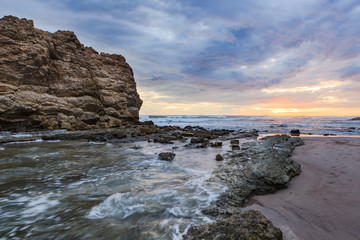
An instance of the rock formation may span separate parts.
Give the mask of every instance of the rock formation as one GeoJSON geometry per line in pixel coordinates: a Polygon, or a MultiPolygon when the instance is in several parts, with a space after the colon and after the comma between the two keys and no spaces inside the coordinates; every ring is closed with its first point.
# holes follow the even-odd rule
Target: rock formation
{"type": "Polygon", "coordinates": [[[272,193],[279,189],[287,187],[291,178],[299,174],[301,170],[300,164],[290,158],[295,147],[303,145],[303,141],[298,137],[291,137],[287,135],[278,135],[274,136],[268,136],[259,141],[245,143],[242,147],[243,151],[236,151],[229,156],[226,163],[214,171],[215,175],[214,180],[223,182],[228,186],[228,190],[221,195],[215,205],[205,210],[204,212],[211,215],[230,215],[237,211],[239,207],[243,206],[250,200],[252,196],[272,193]]]}
{"type": "Polygon", "coordinates": [[[188,240],[207,239],[259,239],[278,240],[283,239],[281,231],[276,227],[259,212],[252,210],[243,213],[241,208],[248,204],[252,196],[257,195],[272,193],[279,189],[287,187],[291,178],[299,174],[301,170],[300,164],[290,158],[291,154],[295,147],[304,144],[300,137],[292,138],[286,135],[277,135],[263,138],[261,141],[247,142],[243,143],[241,151],[235,151],[225,157],[225,163],[220,167],[214,171],[215,175],[213,180],[225,183],[228,188],[211,207],[203,210],[203,213],[218,217],[216,222],[190,228],[187,235],[183,238],[188,240]]]}
{"type": "Polygon", "coordinates": [[[138,122],[139,112],[142,102],[136,90],[136,85],[131,67],[127,63],[123,56],[114,54],[98,53],[93,48],[82,45],[72,31],[59,31],[51,33],[34,28],[33,21],[5,15],[0,21],[0,130],[53,129],[63,128],[68,129],[80,129],[118,127],[130,123],[138,122]]]}
{"type": "Polygon", "coordinates": [[[228,218],[219,220],[216,222],[204,225],[199,226],[195,226],[189,229],[188,234],[184,236],[184,240],[211,240],[215,239],[222,240],[242,239],[255,240],[283,240],[282,233],[279,228],[276,227],[258,211],[251,210],[241,214],[233,215],[228,218]]]}

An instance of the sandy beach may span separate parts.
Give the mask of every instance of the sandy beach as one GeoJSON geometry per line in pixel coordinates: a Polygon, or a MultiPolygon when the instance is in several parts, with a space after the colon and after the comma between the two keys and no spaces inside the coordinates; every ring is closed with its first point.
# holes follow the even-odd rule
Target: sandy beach
{"type": "Polygon", "coordinates": [[[303,139],[306,145],[295,148],[292,158],[300,163],[302,167],[302,172],[290,182],[289,187],[273,194],[254,197],[256,203],[246,208],[259,210],[274,223],[273,224],[281,229],[284,235],[284,239],[296,239],[306,240],[315,239],[319,240],[332,239],[355,240],[360,238],[360,166],[360,138],[332,137],[305,137],[303,139]]]}

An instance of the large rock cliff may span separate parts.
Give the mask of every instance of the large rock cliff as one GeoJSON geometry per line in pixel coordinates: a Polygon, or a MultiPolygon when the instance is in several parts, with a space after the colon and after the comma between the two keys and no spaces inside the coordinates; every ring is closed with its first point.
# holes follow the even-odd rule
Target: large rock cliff
{"type": "Polygon", "coordinates": [[[0,21],[0,130],[51,129],[63,128],[68,129],[80,129],[116,127],[131,123],[138,122],[139,112],[142,102],[136,90],[136,85],[131,67],[126,62],[125,58],[120,55],[101,53],[100,54],[90,47],[86,47],[80,43],[75,34],[70,31],[59,31],[51,33],[34,28],[33,21],[5,15],[0,21]]]}

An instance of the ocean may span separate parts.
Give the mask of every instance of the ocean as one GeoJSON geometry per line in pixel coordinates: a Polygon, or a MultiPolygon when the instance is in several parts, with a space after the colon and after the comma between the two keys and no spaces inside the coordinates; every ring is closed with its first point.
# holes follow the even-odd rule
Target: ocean
{"type": "MultiPolygon", "coordinates": [[[[79,140],[14,142],[0,145],[0,239],[138,239],[181,239],[191,225],[208,223],[214,220],[202,213],[226,188],[223,184],[210,181],[213,170],[225,163],[215,161],[215,154],[224,154],[230,151],[230,141],[223,141],[223,148],[186,148],[187,142],[176,141],[173,145],[142,141],[126,143],[114,142],[91,142],[79,140]],[[172,162],[157,160],[160,152],[173,152],[177,155],[172,162]]],[[[289,118],[279,117],[221,116],[141,116],[141,121],[151,121],[160,126],[174,125],[184,127],[188,125],[196,125],[211,129],[258,130],[260,134],[288,133],[293,129],[298,129],[304,134],[322,135],[327,134],[354,136],[360,136],[360,121],[351,121],[346,117],[303,117],[289,118]]],[[[36,132],[17,133],[3,132],[0,136],[36,136],[36,132]]]]}
{"type": "Polygon", "coordinates": [[[198,116],[178,115],[167,116],[155,115],[142,115],[139,121],[152,121],[159,126],[173,125],[183,127],[187,126],[187,125],[204,127],[210,129],[228,129],[237,130],[241,129],[245,130],[258,129],[260,134],[289,134],[292,129],[299,129],[302,135],[324,135],[359,136],[360,134],[360,121],[351,121],[351,117],[283,117],[261,116],[210,116],[202,115],[198,116]]]}

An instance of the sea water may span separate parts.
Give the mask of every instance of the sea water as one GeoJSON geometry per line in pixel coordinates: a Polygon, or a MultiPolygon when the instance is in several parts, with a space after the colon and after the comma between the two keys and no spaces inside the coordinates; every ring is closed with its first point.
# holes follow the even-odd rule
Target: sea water
{"type": "Polygon", "coordinates": [[[246,130],[256,129],[260,131],[260,133],[288,134],[293,129],[299,129],[304,134],[321,135],[325,134],[338,135],[355,136],[360,135],[360,121],[351,121],[351,117],[284,117],[262,116],[206,116],[202,115],[198,116],[180,115],[165,116],[157,115],[142,115],[140,119],[143,121],[152,121],[157,125],[161,126],[172,125],[183,127],[189,125],[193,126],[195,125],[204,127],[210,129],[220,128],[237,130],[241,129],[246,130]]]}
{"type": "MultiPolygon", "coordinates": [[[[204,224],[214,220],[201,212],[208,206],[227,188],[221,184],[210,181],[213,170],[223,163],[215,161],[215,155],[219,153],[223,154],[230,151],[230,144],[225,141],[222,148],[211,148],[203,149],[186,147],[187,142],[179,142],[167,145],[144,141],[129,143],[112,142],[104,143],[81,141],[40,141],[18,142],[0,145],[0,239],[181,239],[191,225],[204,224]],[[176,156],[172,162],[157,160],[158,153],[166,151],[174,152],[176,156]]],[[[258,129],[262,133],[288,133],[292,129],[299,129],[302,133],[313,134],[328,134],[360,136],[360,121],[351,121],[345,117],[299,117],[295,118],[220,116],[141,116],[141,121],[151,120],[159,126],[174,125],[183,127],[187,125],[195,125],[213,129],[218,128],[242,130],[258,129]]],[[[36,136],[40,133],[18,133],[2,132],[0,137],[19,136],[36,136]]]]}
{"type": "Polygon", "coordinates": [[[181,239],[191,225],[208,223],[213,220],[203,214],[202,210],[211,204],[226,188],[220,184],[210,181],[212,170],[222,163],[215,161],[215,155],[230,150],[229,146],[219,149],[184,148],[186,141],[167,145],[143,141],[132,143],[101,143],[82,141],[38,141],[36,142],[21,142],[2,145],[0,153],[0,239],[181,239]],[[158,153],[165,151],[175,152],[176,156],[172,162],[157,160],[158,153]]]}

